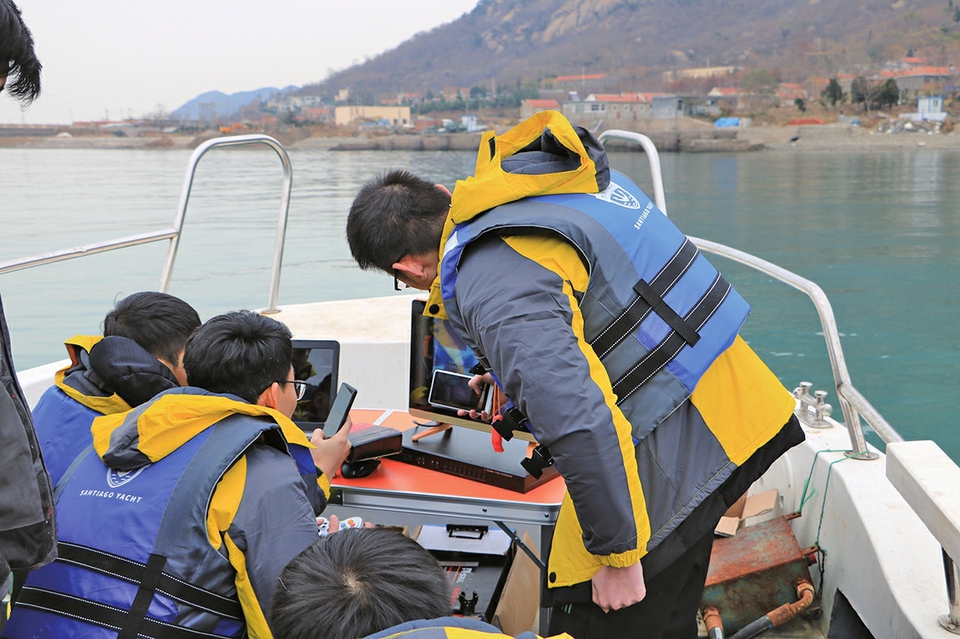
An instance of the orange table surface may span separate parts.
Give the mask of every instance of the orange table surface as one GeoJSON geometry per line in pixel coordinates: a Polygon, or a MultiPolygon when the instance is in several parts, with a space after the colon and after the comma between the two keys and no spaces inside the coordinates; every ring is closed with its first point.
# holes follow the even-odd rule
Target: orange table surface
{"type": "MultiPolygon", "coordinates": [[[[428,495],[432,497],[450,497],[456,499],[474,499],[486,501],[503,501],[519,504],[542,505],[556,505],[561,502],[566,491],[563,479],[559,476],[525,493],[513,491],[455,476],[384,458],[380,466],[368,477],[356,479],[346,479],[338,475],[331,483],[334,488],[347,490],[360,489],[387,491],[399,493],[428,495]]],[[[378,423],[404,431],[416,426],[411,415],[402,411],[393,411],[378,423]]],[[[353,409],[350,413],[354,423],[373,423],[382,418],[386,411],[379,409],[353,409]]]]}

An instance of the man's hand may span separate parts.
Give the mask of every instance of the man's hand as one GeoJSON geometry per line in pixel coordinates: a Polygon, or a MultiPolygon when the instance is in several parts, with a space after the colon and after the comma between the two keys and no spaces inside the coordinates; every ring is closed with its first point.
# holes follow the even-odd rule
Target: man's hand
{"type": "MultiPolygon", "coordinates": [[[[476,392],[478,396],[482,396],[484,386],[491,386],[489,392],[495,392],[492,387],[495,383],[492,374],[488,372],[482,375],[475,375],[467,384],[476,392]]],[[[460,417],[468,416],[472,419],[479,418],[486,422],[490,422],[492,415],[485,410],[479,412],[475,410],[465,411],[467,410],[458,410],[457,412],[460,417]]]]}
{"type": "Polygon", "coordinates": [[[352,426],[352,420],[349,416],[341,429],[328,439],[320,428],[315,430],[311,437],[311,441],[316,447],[311,452],[315,464],[329,479],[335,477],[349,454],[351,447],[348,437],[352,426]]]}
{"type": "Polygon", "coordinates": [[[606,612],[627,607],[641,601],[645,596],[646,590],[643,578],[642,566],[639,562],[628,567],[622,568],[602,566],[592,579],[593,602],[606,612]]]}

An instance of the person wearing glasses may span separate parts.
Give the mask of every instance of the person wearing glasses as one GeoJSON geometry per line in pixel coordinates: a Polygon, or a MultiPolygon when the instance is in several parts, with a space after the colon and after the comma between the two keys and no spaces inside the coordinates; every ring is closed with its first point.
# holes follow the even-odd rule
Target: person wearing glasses
{"type": "Polygon", "coordinates": [[[309,448],[318,473],[330,477],[348,454],[350,422],[329,440],[315,433],[312,444],[290,418],[304,386],[293,377],[291,333],[282,323],[249,311],[236,311],[212,318],[197,329],[186,344],[183,363],[190,386],[165,391],[130,412],[98,417],[92,425],[93,447],[67,470],[58,487],[59,559],[30,574],[1,636],[6,637],[185,636],[272,637],[267,622],[278,576],[287,563],[319,538],[316,520],[294,448],[309,448]]]}
{"type": "Polygon", "coordinates": [[[549,631],[581,639],[641,637],[656,639],[693,638],[716,525],[722,515],[778,457],[805,438],[794,412],[795,399],[738,333],[750,306],[627,176],[611,170],[606,152],[593,134],[568,122],[560,112],[544,110],[500,135],[485,133],[478,150],[475,175],[459,181],[452,193],[406,171],[385,172],[364,184],[351,204],[346,231],[352,254],[361,268],[381,270],[413,288],[429,291],[424,315],[448,320],[453,330],[475,351],[489,383],[496,382],[513,404],[493,426],[507,438],[515,426],[525,425],[541,445],[529,464],[555,464],[567,488],[549,549],[543,603],[552,607],[549,631]]]}

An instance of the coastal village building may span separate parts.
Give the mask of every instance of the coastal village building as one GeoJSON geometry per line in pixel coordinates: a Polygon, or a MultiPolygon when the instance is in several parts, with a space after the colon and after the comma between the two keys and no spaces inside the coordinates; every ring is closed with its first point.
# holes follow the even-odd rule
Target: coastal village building
{"type": "Polygon", "coordinates": [[[417,93],[408,93],[402,92],[392,96],[381,98],[381,105],[388,106],[398,106],[403,104],[416,105],[422,101],[422,96],[417,93]]]}
{"type": "Polygon", "coordinates": [[[792,107],[798,99],[806,101],[810,98],[802,84],[794,83],[780,83],[776,91],[776,94],[782,107],[792,107]]]}
{"type": "Polygon", "coordinates": [[[536,113],[547,110],[552,110],[561,111],[561,104],[556,99],[527,99],[522,101],[520,109],[520,115],[521,119],[527,118],[536,113]]]}
{"type": "Polygon", "coordinates": [[[478,116],[475,114],[465,114],[461,116],[461,127],[468,132],[475,132],[484,130],[487,127],[478,124],[478,116]]]}
{"type": "Polygon", "coordinates": [[[634,122],[640,120],[648,120],[651,116],[651,108],[650,101],[645,94],[631,92],[616,94],[591,94],[582,101],[567,102],[563,106],[563,114],[573,123],[587,125],[597,121],[602,120],[615,127],[619,122],[621,126],[626,126],[627,122],[634,122]]]}
{"type": "Polygon", "coordinates": [[[651,117],[657,119],[662,119],[666,120],[675,119],[680,116],[691,116],[707,112],[709,106],[706,99],[689,96],[665,95],[653,97],[651,109],[651,117]]]}
{"type": "Polygon", "coordinates": [[[386,120],[394,126],[403,126],[411,123],[410,106],[337,106],[335,110],[335,123],[339,126],[344,126],[359,120],[370,120],[375,121],[386,120]]]}
{"type": "Polygon", "coordinates": [[[950,81],[956,74],[956,70],[950,67],[922,66],[917,66],[908,68],[889,71],[883,69],[879,75],[881,80],[885,81],[890,78],[894,79],[900,91],[911,91],[918,92],[950,81]]]}
{"type": "Polygon", "coordinates": [[[333,115],[331,107],[307,107],[300,110],[300,112],[293,118],[296,120],[302,122],[320,122],[329,121],[333,115]]]}
{"type": "Polygon", "coordinates": [[[553,79],[553,83],[556,85],[566,85],[577,84],[584,85],[589,82],[595,82],[603,80],[607,77],[607,73],[593,74],[579,74],[558,76],[553,79]]]}
{"type": "Polygon", "coordinates": [[[458,98],[467,99],[470,95],[470,89],[467,87],[445,86],[443,89],[442,93],[444,101],[454,101],[458,98]]]}
{"type": "MultiPolygon", "coordinates": [[[[953,67],[906,64],[907,60],[920,60],[915,58],[906,58],[905,63],[892,68],[883,69],[878,73],[867,78],[873,82],[880,83],[893,79],[901,92],[910,91],[916,94],[922,92],[936,93],[940,91],[942,87],[953,83],[958,74],[957,69],[953,67]]],[[[843,91],[849,93],[852,84],[858,74],[847,73],[838,75],[838,80],[843,91]]]]}
{"type": "Polygon", "coordinates": [[[908,119],[912,121],[937,121],[942,122],[947,118],[947,113],[943,111],[943,105],[944,101],[943,96],[923,96],[917,99],[917,112],[913,113],[906,113],[899,116],[902,119],[908,119]]]}
{"type": "Polygon", "coordinates": [[[707,97],[711,106],[716,106],[719,112],[725,110],[732,112],[737,110],[739,106],[741,94],[739,88],[735,87],[715,87],[707,93],[707,97]]]}
{"type": "Polygon", "coordinates": [[[706,67],[685,69],[664,72],[662,78],[667,82],[674,82],[681,79],[704,79],[735,74],[740,68],[733,66],[718,66],[714,67],[706,67]]]}

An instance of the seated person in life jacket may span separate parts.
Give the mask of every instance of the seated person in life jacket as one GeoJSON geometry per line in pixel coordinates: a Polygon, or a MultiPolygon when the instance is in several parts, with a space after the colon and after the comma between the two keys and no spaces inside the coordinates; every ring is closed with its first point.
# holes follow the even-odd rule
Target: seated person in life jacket
{"type": "MultiPolygon", "coordinates": [[[[381,528],[356,528],[341,531],[321,539],[298,555],[283,571],[273,598],[271,624],[275,636],[287,639],[385,639],[399,637],[406,639],[433,639],[441,637],[492,639],[508,637],[495,627],[473,618],[451,616],[451,596],[446,574],[433,556],[416,542],[395,531],[381,528]]],[[[533,632],[519,634],[520,639],[538,639],[533,632]]]]}
{"type": "Polygon", "coordinates": [[[165,391],[130,412],[101,416],[92,423],[93,450],[80,457],[62,477],[57,500],[58,560],[31,573],[0,636],[7,638],[46,637],[71,638],[162,637],[273,637],[266,622],[277,578],[285,565],[318,538],[316,518],[292,451],[294,443],[317,455],[316,463],[323,469],[337,469],[348,454],[350,422],[330,440],[314,439],[324,449],[319,453],[289,418],[297,402],[300,384],[293,378],[291,333],[283,324],[252,312],[239,311],[212,318],[195,331],[186,345],[183,362],[191,386],[165,391]]]}
{"type": "Polygon", "coordinates": [[[75,458],[91,444],[90,427],[95,417],[127,411],[142,404],[159,393],[186,384],[186,376],[181,362],[187,339],[201,323],[197,313],[186,301],[161,292],[138,292],[121,299],[103,320],[103,336],[75,336],[65,343],[71,363],[56,374],[55,384],[46,391],[31,412],[39,443],[51,480],[55,485],[75,458]]]}

